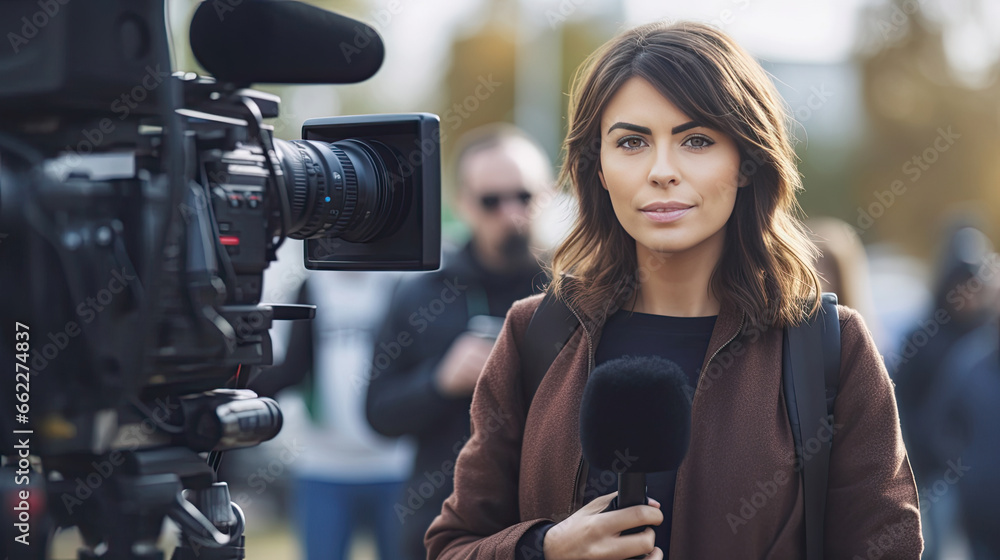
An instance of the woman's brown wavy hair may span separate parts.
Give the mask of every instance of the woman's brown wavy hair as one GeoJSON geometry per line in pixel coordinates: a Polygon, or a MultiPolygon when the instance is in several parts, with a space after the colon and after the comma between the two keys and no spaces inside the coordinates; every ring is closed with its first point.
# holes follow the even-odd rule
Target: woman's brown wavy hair
{"type": "Polygon", "coordinates": [[[792,120],[762,66],[728,36],[711,26],[690,22],[648,24],[625,31],[592,54],[576,73],[571,91],[568,134],[564,143],[565,157],[558,183],[576,194],[580,210],[574,228],[552,257],[550,289],[590,318],[600,317],[633,290],[640,272],[634,240],[618,222],[608,194],[599,183],[601,115],[611,98],[626,81],[635,76],[645,79],[689,118],[732,137],[740,150],[742,174],[750,178],[750,184],[738,190],[733,213],[727,223],[722,257],[711,278],[710,289],[723,305],[735,305],[750,317],[744,328],[795,325],[803,319],[803,302],[813,301],[805,311],[811,315],[819,308],[820,281],[813,265],[817,251],[803,227],[796,193],[802,186],[787,126],[792,120]]]}

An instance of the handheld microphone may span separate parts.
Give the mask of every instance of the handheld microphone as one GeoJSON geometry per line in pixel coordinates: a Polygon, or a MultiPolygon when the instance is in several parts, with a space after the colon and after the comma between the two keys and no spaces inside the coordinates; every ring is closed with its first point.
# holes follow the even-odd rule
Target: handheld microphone
{"type": "MultiPolygon", "coordinates": [[[[608,361],[593,369],[584,391],[580,414],[580,430],[583,455],[595,468],[617,472],[619,479],[619,494],[610,509],[618,509],[648,503],[646,496],[646,473],[677,469],[686,454],[690,439],[691,405],[684,390],[688,383],[688,378],[676,363],[656,356],[635,358],[627,357],[608,361]]],[[[643,527],[624,533],[641,532],[643,527]]]]}
{"type": "Polygon", "coordinates": [[[368,79],[380,68],[384,57],[384,46],[381,38],[373,28],[353,19],[293,0],[245,0],[234,6],[206,0],[198,6],[190,25],[190,42],[192,50],[199,63],[218,80],[239,84],[262,83],[306,84],[356,83],[368,79]]]}

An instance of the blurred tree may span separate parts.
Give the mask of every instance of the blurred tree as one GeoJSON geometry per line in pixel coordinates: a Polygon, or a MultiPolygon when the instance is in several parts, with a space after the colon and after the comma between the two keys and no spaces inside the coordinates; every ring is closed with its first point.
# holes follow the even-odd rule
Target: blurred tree
{"type": "MultiPolygon", "coordinates": [[[[575,71],[587,56],[616,33],[622,17],[621,2],[617,0],[596,5],[579,6],[579,2],[548,3],[544,6],[534,5],[528,0],[485,0],[483,23],[453,40],[451,63],[444,77],[444,95],[436,98],[437,112],[441,116],[442,144],[446,170],[451,168],[454,140],[466,131],[486,123],[501,121],[516,123],[535,135],[557,164],[560,156],[561,142],[565,135],[569,85],[575,71]],[[538,76],[538,72],[552,72],[558,76],[558,89],[548,90],[544,87],[521,87],[519,99],[517,80],[538,76]],[[550,111],[524,113],[518,118],[518,104],[538,103],[550,111]],[[560,100],[553,104],[522,96],[561,94],[560,100]],[[553,46],[560,51],[554,57],[540,51],[553,46]],[[533,65],[528,71],[519,65],[533,65]],[[524,115],[531,116],[525,123],[524,115]]],[[[460,225],[446,221],[446,231],[457,237],[463,232],[460,225]]],[[[454,178],[445,173],[446,192],[452,192],[454,178]]]]}
{"type": "Polygon", "coordinates": [[[1000,65],[996,61],[984,72],[979,89],[967,86],[947,57],[941,23],[929,15],[928,9],[947,10],[953,19],[955,10],[966,10],[962,18],[976,20],[988,0],[978,0],[966,3],[924,2],[913,0],[891,0],[885,5],[868,8],[858,46],[857,60],[862,72],[863,101],[867,115],[868,128],[859,167],[859,179],[851,188],[854,213],[847,220],[855,225],[865,242],[888,240],[896,243],[912,255],[925,258],[935,255],[949,209],[963,204],[979,205],[989,222],[986,233],[995,239],[1000,211],[1000,85],[1000,65]]]}
{"type": "Polygon", "coordinates": [[[442,121],[442,137],[448,144],[448,155],[455,139],[465,132],[485,124],[500,121],[513,122],[516,42],[516,2],[512,0],[491,0],[486,7],[489,12],[482,26],[456,38],[453,42],[451,63],[444,77],[444,95],[437,98],[437,109],[442,121]]]}
{"type": "Polygon", "coordinates": [[[588,57],[606,42],[612,38],[621,30],[616,25],[614,19],[594,17],[582,20],[567,21],[563,30],[562,47],[562,79],[564,95],[560,106],[561,138],[568,132],[568,107],[570,99],[569,94],[571,85],[574,77],[588,57]]]}
{"type": "Polygon", "coordinates": [[[513,122],[514,101],[516,0],[490,0],[484,8],[489,12],[482,26],[469,30],[454,39],[450,50],[452,54],[451,64],[444,74],[442,94],[434,98],[427,109],[440,115],[443,164],[443,183],[442,187],[444,231],[445,237],[455,240],[465,237],[468,233],[455,217],[451,204],[454,191],[453,161],[455,141],[465,132],[483,124],[500,121],[513,122]]]}
{"type": "MultiPolygon", "coordinates": [[[[569,87],[573,74],[586,57],[618,31],[621,9],[618,2],[609,2],[589,10],[576,10],[578,2],[569,3],[569,10],[561,4],[544,9],[535,9],[531,17],[539,18],[537,33],[519,38],[518,33],[525,33],[519,26],[519,10],[532,10],[524,0],[488,0],[484,8],[488,13],[484,25],[456,39],[453,44],[451,65],[445,76],[445,96],[438,108],[442,117],[442,129],[452,140],[462,133],[479,125],[497,121],[515,122],[517,64],[539,64],[539,58],[529,58],[537,43],[546,42],[538,35],[557,36],[560,52],[555,68],[547,69],[558,74],[562,97],[557,114],[543,116],[554,122],[560,132],[557,139],[543,146],[551,155],[558,156],[566,128],[566,113],[569,87]],[[477,87],[491,77],[495,88],[487,100],[476,103],[477,87]],[[518,40],[528,40],[528,46],[522,47],[523,59],[518,61],[518,40]]],[[[450,146],[445,146],[445,154],[450,155],[450,146]]]]}

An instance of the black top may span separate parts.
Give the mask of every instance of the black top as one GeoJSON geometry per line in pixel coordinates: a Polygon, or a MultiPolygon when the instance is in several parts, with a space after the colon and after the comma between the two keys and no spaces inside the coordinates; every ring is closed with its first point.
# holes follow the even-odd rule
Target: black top
{"type": "MultiPolygon", "coordinates": [[[[623,311],[617,312],[607,320],[595,353],[595,366],[610,360],[623,357],[659,356],[677,363],[688,376],[690,385],[689,395],[693,398],[700,368],[706,355],[710,339],[717,317],[675,317],[623,311]]],[[[660,502],[665,521],[654,529],[656,534],[655,545],[663,550],[665,560],[669,553],[672,510],[676,470],[647,474],[647,495],[660,502]]],[[[617,474],[590,467],[588,471],[584,503],[617,490],[617,474]]],[[[545,532],[554,524],[543,524],[530,529],[519,542],[517,558],[544,558],[540,553],[545,532]]]]}

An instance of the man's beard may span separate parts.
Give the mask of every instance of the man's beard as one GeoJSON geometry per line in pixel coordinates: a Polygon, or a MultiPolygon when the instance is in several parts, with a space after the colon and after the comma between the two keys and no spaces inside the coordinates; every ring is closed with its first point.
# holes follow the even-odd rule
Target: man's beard
{"type": "Polygon", "coordinates": [[[511,232],[503,241],[500,246],[500,252],[509,267],[513,268],[524,264],[531,261],[532,257],[529,244],[529,237],[524,234],[516,232],[511,232]]]}

